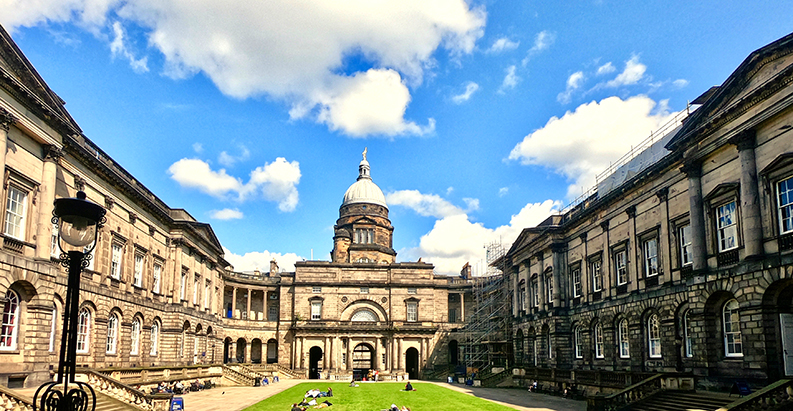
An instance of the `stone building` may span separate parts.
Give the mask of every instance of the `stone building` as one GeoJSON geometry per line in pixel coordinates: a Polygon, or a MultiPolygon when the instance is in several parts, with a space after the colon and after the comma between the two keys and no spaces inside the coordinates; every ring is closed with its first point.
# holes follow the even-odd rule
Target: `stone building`
{"type": "Polygon", "coordinates": [[[196,221],[186,210],[169,207],[86,136],[65,108],[63,100],[49,88],[6,31],[0,26],[0,172],[3,178],[1,211],[4,221],[0,238],[0,306],[3,310],[0,328],[0,385],[33,387],[49,379],[53,369],[57,369],[67,272],[60,264],[56,230],[51,221],[53,200],[85,191],[88,199],[107,208],[107,222],[100,232],[90,263],[83,272],[77,348],[79,365],[96,369],[156,367],[229,362],[268,362],[316,377],[347,376],[377,367],[388,377],[415,375],[451,361],[445,347],[451,329],[464,318],[459,294],[471,295],[467,279],[435,275],[430,263],[395,263],[391,226],[383,194],[369,176],[369,164],[363,160],[359,179],[346,194],[337,225],[331,262],[309,261],[297,264],[296,273],[281,273],[274,261],[269,272],[239,273],[224,260],[221,245],[210,225],[196,221]]]}
{"type": "Polygon", "coordinates": [[[683,372],[696,376],[699,386],[730,386],[737,377],[763,384],[793,374],[793,167],[793,35],[789,35],[750,54],[722,85],[712,88],[692,102],[699,107],[631,161],[618,168],[597,186],[597,191],[576,206],[522,232],[507,254],[512,282],[516,375],[534,375],[550,382],[585,385],[600,390],[628,385],[651,372],[683,372]]]}

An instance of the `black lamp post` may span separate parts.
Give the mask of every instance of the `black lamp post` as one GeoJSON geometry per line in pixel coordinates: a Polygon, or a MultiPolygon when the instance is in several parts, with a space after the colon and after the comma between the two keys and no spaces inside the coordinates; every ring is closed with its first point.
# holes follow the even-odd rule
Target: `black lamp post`
{"type": "Polygon", "coordinates": [[[105,208],[87,200],[84,192],[78,190],[76,198],[63,198],[55,200],[52,220],[53,224],[58,224],[58,245],[62,252],[60,258],[61,264],[69,269],[67,291],[64,309],[64,317],[57,380],[43,384],[35,393],[33,406],[34,410],[53,411],[94,411],[96,403],[95,393],[90,385],[75,380],[80,280],[82,269],[87,266],[96,243],[97,233],[105,221],[105,208]],[[65,250],[62,241],[69,245],[65,250]]]}

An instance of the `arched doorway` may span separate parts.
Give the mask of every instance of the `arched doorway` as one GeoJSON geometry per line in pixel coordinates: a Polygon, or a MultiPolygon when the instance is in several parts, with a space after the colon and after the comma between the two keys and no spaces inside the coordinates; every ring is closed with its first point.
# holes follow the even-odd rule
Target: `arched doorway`
{"type": "Polygon", "coordinates": [[[357,380],[362,379],[368,375],[369,370],[373,368],[373,362],[374,351],[369,344],[362,343],[355,346],[353,352],[353,377],[357,380]]]}
{"type": "Polygon", "coordinates": [[[267,343],[267,363],[269,364],[278,363],[278,347],[276,339],[270,339],[267,343]]]}
{"type": "Polygon", "coordinates": [[[769,379],[790,378],[793,374],[793,280],[789,279],[776,281],[767,287],[763,297],[763,315],[765,324],[774,324],[774,332],[764,332],[769,379]]]}
{"type": "Polygon", "coordinates": [[[236,362],[239,363],[244,363],[246,358],[245,353],[247,345],[246,339],[240,338],[237,340],[236,349],[236,362]]]}
{"type": "Polygon", "coordinates": [[[309,379],[319,379],[321,370],[321,361],[323,353],[321,347],[315,346],[310,349],[309,354],[309,379]]]}
{"type": "Polygon", "coordinates": [[[252,340],[251,345],[251,362],[255,364],[260,364],[262,359],[262,343],[260,339],[257,338],[252,340]]]}
{"type": "Polygon", "coordinates": [[[419,351],[415,348],[412,347],[407,349],[406,354],[406,365],[407,371],[411,380],[418,379],[419,367],[419,351]]]}
{"type": "Polygon", "coordinates": [[[229,363],[232,357],[231,348],[232,341],[230,337],[227,337],[224,341],[223,359],[223,363],[225,364],[229,363]]]}
{"type": "Polygon", "coordinates": [[[458,363],[459,354],[458,349],[458,342],[455,340],[451,340],[448,345],[449,351],[449,364],[453,365],[457,365],[458,363]]]}

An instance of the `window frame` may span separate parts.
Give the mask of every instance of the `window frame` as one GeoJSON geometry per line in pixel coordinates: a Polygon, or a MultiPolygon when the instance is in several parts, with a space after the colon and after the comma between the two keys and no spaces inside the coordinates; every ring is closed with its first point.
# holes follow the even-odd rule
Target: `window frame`
{"type": "Polygon", "coordinates": [[[659,251],[659,239],[657,234],[643,237],[642,244],[642,262],[645,278],[655,277],[661,274],[660,266],[659,262],[660,258],[659,251]],[[649,249],[649,245],[653,244],[654,252],[652,255],[649,249]]]}
{"type": "Polygon", "coordinates": [[[138,355],[140,351],[140,338],[142,327],[142,322],[139,317],[135,317],[132,322],[130,330],[130,355],[138,355]]]}
{"type": "Polygon", "coordinates": [[[571,268],[571,273],[573,293],[573,298],[578,298],[583,295],[583,291],[581,277],[581,265],[579,264],[571,268]]]}
{"type": "Polygon", "coordinates": [[[793,175],[789,175],[785,178],[777,179],[774,183],[775,201],[775,205],[777,213],[779,235],[783,235],[793,233],[793,175]],[[789,200],[789,202],[785,204],[781,204],[781,198],[782,192],[780,186],[783,183],[789,183],[785,185],[791,187],[785,191],[789,200]],[[790,228],[786,230],[785,227],[785,220],[789,222],[790,228]],[[784,213],[785,208],[786,209],[789,217],[785,218],[784,213]]]}
{"type": "Polygon", "coordinates": [[[627,246],[623,245],[613,250],[612,254],[613,256],[616,284],[619,286],[623,285],[628,284],[630,280],[629,275],[628,266],[628,255],[627,246]],[[622,265],[620,265],[620,259],[622,259],[622,265]]]}
{"type": "Polygon", "coordinates": [[[583,353],[584,347],[582,335],[582,327],[576,326],[574,330],[574,354],[576,359],[583,359],[583,353]]]}
{"type": "Polygon", "coordinates": [[[152,292],[156,294],[161,294],[162,280],[163,263],[156,258],[152,267],[152,292]]]}
{"type": "Polygon", "coordinates": [[[592,281],[592,292],[601,292],[603,289],[602,261],[600,257],[590,258],[588,265],[590,269],[590,274],[592,281]]]}
{"type": "Polygon", "coordinates": [[[653,314],[648,317],[647,324],[648,357],[653,359],[662,358],[661,336],[660,325],[660,320],[658,314],[653,314]]]}
{"type": "Polygon", "coordinates": [[[418,301],[406,301],[406,322],[418,322],[418,301]]]}
{"type": "Polygon", "coordinates": [[[323,301],[319,299],[315,299],[310,301],[310,317],[311,321],[318,321],[322,320],[322,311],[323,301]]]}
{"type": "Polygon", "coordinates": [[[682,318],[683,340],[684,347],[683,348],[683,352],[684,358],[693,358],[693,339],[691,335],[690,328],[690,323],[689,316],[691,311],[690,309],[686,309],[683,314],[682,318]]]}
{"type": "Polygon", "coordinates": [[[539,290],[539,283],[536,274],[532,280],[532,287],[533,306],[537,309],[540,305],[539,290]]]}
{"type": "Polygon", "coordinates": [[[716,249],[718,253],[722,253],[736,249],[740,247],[739,234],[739,219],[738,202],[736,198],[732,198],[727,201],[718,203],[713,209],[714,215],[716,242],[716,249]],[[732,246],[724,244],[728,238],[726,234],[728,228],[731,233],[733,242],[732,246]],[[732,204],[732,212],[722,215],[722,210],[727,208],[732,204]],[[722,222],[729,214],[732,219],[730,223],[722,225],[722,222]]]}
{"type": "Polygon", "coordinates": [[[602,323],[598,322],[593,328],[593,339],[595,354],[595,358],[600,359],[605,358],[605,352],[602,323]]]}
{"type": "Polygon", "coordinates": [[[630,336],[629,325],[627,319],[623,318],[618,323],[618,330],[619,352],[620,358],[625,359],[630,357],[630,336]]]}
{"type": "Polygon", "coordinates": [[[108,318],[107,325],[106,352],[104,353],[108,354],[113,355],[117,354],[118,348],[118,342],[120,334],[120,320],[118,314],[112,311],[108,318]]]}
{"type": "Polygon", "coordinates": [[[18,350],[21,307],[22,300],[17,292],[9,288],[6,293],[6,300],[3,304],[2,317],[0,320],[0,351],[14,351],[18,350]],[[10,316],[10,322],[8,320],[10,316]]]}
{"type": "Polygon", "coordinates": [[[160,324],[158,320],[154,320],[152,324],[150,331],[150,345],[149,356],[157,357],[159,353],[160,331],[160,324]]]}
{"type": "Polygon", "coordinates": [[[5,197],[4,224],[3,234],[11,238],[21,241],[26,241],[27,227],[28,220],[27,215],[29,208],[30,189],[23,188],[22,185],[18,184],[14,181],[8,183],[5,197]],[[20,205],[22,210],[18,210],[11,206],[16,204],[20,205]],[[12,198],[13,193],[19,193],[21,198],[12,198]],[[9,232],[9,228],[12,228],[11,232],[9,232]]]}
{"type": "Polygon", "coordinates": [[[677,243],[679,255],[679,263],[681,268],[684,267],[693,266],[693,254],[691,240],[691,225],[689,221],[684,222],[676,225],[677,239],[677,243]],[[688,231],[688,236],[686,236],[686,231],[688,231]]]}
{"type": "Polygon", "coordinates": [[[189,271],[190,270],[185,267],[183,267],[181,271],[180,280],[180,301],[185,301],[187,284],[187,281],[186,281],[189,271]]]}
{"type": "Polygon", "coordinates": [[[124,245],[123,243],[114,239],[111,243],[111,258],[110,277],[116,280],[121,281],[123,273],[123,267],[124,245]]]}
{"type": "Polygon", "coordinates": [[[87,307],[83,307],[79,312],[78,317],[78,327],[76,345],[76,352],[79,354],[87,354],[90,350],[90,342],[92,323],[92,313],[87,307]]]}
{"type": "Polygon", "coordinates": [[[553,304],[553,291],[554,293],[553,284],[553,272],[548,270],[545,274],[545,288],[547,301],[545,302],[548,304],[553,304]]]}
{"type": "Polygon", "coordinates": [[[144,270],[146,263],[146,257],[145,252],[140,251],[136,250],[134,257],[133,280],[133,286],[137,287],[142,288],[143,282],[143,278],[144,270]]]}
{"type": "Polygon", "coordinates": [[[740,310],[740,306],[736,299],[732,298],[724,303],[722,307],[722,330],[723,336],[725,357],[743,357],[743,345],[741,329],[740,310]],[[737,331],[732,331],[735,324],[737,327],[737,331]],[[729,308],[732,304],[734,302],[734,308],[729,308]],[[728,332],[728,324],[730,331],[728,332]],[[734,349],[737,345],[737,350],[734,349]]]}

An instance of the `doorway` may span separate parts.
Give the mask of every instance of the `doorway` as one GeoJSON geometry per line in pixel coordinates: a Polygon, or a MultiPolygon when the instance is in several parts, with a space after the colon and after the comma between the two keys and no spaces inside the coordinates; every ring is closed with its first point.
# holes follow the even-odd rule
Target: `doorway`
{"type": "Polygon", "coordinates": [[[353,377],[357,380],[361,380],[365,377],[367,377],[369,372],[372,368],[374,362],[373,359],[374,351],[369,344],[361,343],[354,347],[353,354],[353,377]]]}
{"type": "Polygon", "coordinates": [[[232,341],[231,338],[227,337],[224,341],[223,358],[223,363],[226,364],[230,362],[231,356],[231,345],[232,341]]]}
{"type": "Polygon", "coordinates": [[[260,364],[262,357],[262,343],[260,339],[257,338],[252,340],[251,345],[251,362],[255,364],[260,364]]]}
{"type": "Polygon", "coordinates": [[[246,351],[247,343],[245,339],[241,338],[237,340],[236,347],[236,362],[239,363],[244,363],[246,358],[246,351]]]}
{"type": "Polygon", "coordinates": [[[451,340],[448,345],[449,351],[449,364],[453,365],[457,365],[459,356],[458,351],[458,342],[455,340],[451,340]]]}
{"type": "Polygon", "coordinates": [[[789,313],[780,313],[780,325],[782,341],[784,368],[784,372],[787,377],[793,375],[793,314],[789,313]]]}
{"type": "Polygon", "coordinates": [[[309,354],[309,379],[319,379],[322,370],[320,360],[321,362],[323,354],[321,347],[315,346],[310,349],[309,354]]]}
{"type": "Polygon", "coordinates": [[[417,349],[412,347],[407,349],[406,354],[406,366],[409,377],[412,380],[418,379],[419,369],[419,353],[417,349]]]}
{"type": "Polygon", "coordinates": [[[278,363],[278,349],[277,342],[274,338],[267,341],[267,363],[269,364],[278,363]]]}

